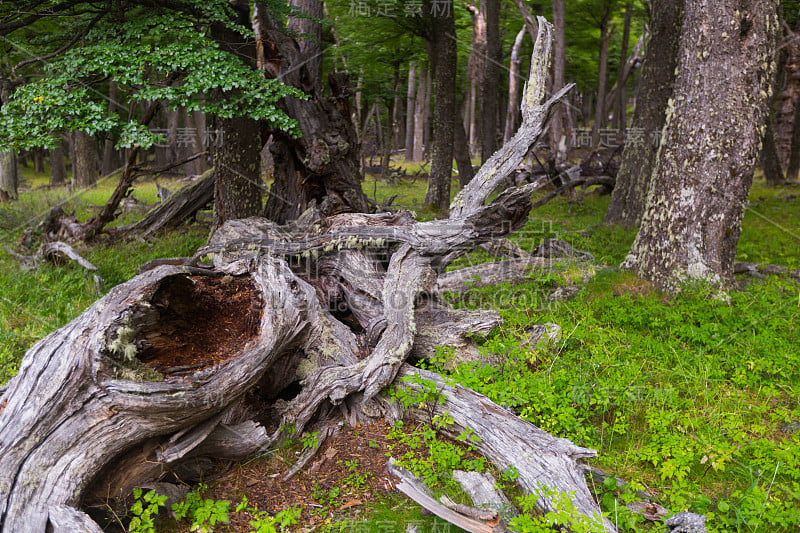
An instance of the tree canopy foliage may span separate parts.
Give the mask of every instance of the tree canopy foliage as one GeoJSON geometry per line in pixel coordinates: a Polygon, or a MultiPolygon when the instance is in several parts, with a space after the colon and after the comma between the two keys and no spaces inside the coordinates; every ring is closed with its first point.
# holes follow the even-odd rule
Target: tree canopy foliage
{"type": "Polygon", "coordinates": [[[267,79],[240,57],[223,49],[213,35],[216,27],[223,26],[244,38],[252,38],[252,30],[238,22],[227,0],[211,1],[163,3],[156,7],[149,3],[123,2],[83,3],[67,1],[50,2],[46,9],[38,8],[39,19],[23,26],[26,7],[17,3],[0,6],[0,31],[6,34],[2,45],[10,58],[19,60],[14,66],[5,65],[3,75],[18,87],[0,111],[0,138],[4,145],[24,150],[37,146],[52,147],[57,133],[79,130],[92,134],[113,134],[119,148],[136,145],[147,148],[160,139],[136,119],[136,103],[160,100],[169,108],[185,107],[188,111],[199,110],[224,118],[242,116],[268,121],[272,126],[297,134],[296,123],[274,105],[284,96],[303,97],[301,92],[274,79],[267,79]],[[126,114],[108,110],[107,84],[114,81],[126,103],[126,114]],[[66,24],[49,18],[67,11],[75,13],[66,24]],[[63,53],[47,57],[67,46],[63,53]]]}

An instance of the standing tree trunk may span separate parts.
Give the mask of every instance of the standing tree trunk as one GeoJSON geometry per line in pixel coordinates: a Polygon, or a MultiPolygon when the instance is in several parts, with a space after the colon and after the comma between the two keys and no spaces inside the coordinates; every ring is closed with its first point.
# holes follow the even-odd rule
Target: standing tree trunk
{"type": "MultiPolygon", "coordinates": [[[[275,163],[274,181],[264,211],[265,216],[279,222],[293,220],[309,208],[312,202],[320,205],[325,213],[368,210],[367,199],[361,188],[361,181],[358,140],[351,117],[349,101],[352,95],[348,76],[340,74],[329,74],[330,98],[323,97],[306,69],[308,57],[303,53],[297,53],[298,46],[294,39],[276,25],[262,4],[257,3],[253,11],[253,26],[257,43],[258,68],[271,78],[281,78],[283,82],[303,90],[310,97],[307,101],[287,96],[278,104],[287,115],[297,121],[301,135],[296,139],[279,130],[263,132],[263,137],[273,136],[272,151],[275,163]]],[[[320,43],[316,43],[317,47],[313,54],[321,53],[320,43]]]]}
{"type": "Polygon", "coordinates": [[[432,49],[434,53],[431,61],[435,75],[435,101],[433,121],[432,164],[424,205],[432,205],[443,211],[447,209],[450,199],[454,142],[454,123],[456,119],[455,92],[457,57],[454,16],[452,5],[448,5],[447,10],[443,13],[434,14],[434,24],[432,49]]]}
{"type": "MultiPolygon", "coordinates": [[[[18,199],[18,173],[16,156],[13,150],[0,152],[0,203],[18,199]]],[[[7,102],[11,92],[10,82],[5,79],[0,79],[0,107],[7,102]]]]}
{"type": "MultiPolygon", "coordinates": [[[[199,153],[207,150],[206,141],[207,134],[206,129],[206,115],[201,111],[195,109],[188,118],[190,118],[195,132],[192,136],[192,141],[194,153],[199,153]]],[[[193,163],[193,174],[197,175],[201,175],[209,168],[207,155],[196,159],[193,163]]]]}
{"type": "Polygon", "coordinates": [[[667,109],[667,120],[640,230],[623,266],[661,286],[674,289],[684,279],[704,279],[714,283],[728,282],[732,277],[734,260],[744,212],[768,109],[768,92],[774,70],[778,26],[776,0],[754,0],[744,12],[738,0],[699,0],[686,4],[679,51],[678,70],[673,97],[667,109]]]}
{"type": "Polygon", "coordinates": [[[605,223],[631,227],[639,225],[645,205],[645,200],[650,183],[658,146],[658,140],[665,122],[667,102],[673,92],[683,14],[683,0],[653,0],[650,23],[651,39],[647,47],[639,85],[632,125],[628,132],[610,204],[604,219],[605,223]]]}
{"type": "MultiPolygon", "coordinates": [[[[111,173],[120,166],[120,160],[119,155],[115,147],[114,139],[110,135],[104,140],[103,147],[103,155],[101,167],[101,174],[105,176],[111,173]]],[[[117,101],[117,83],[110,79],[109,84],[109,102],[108,109],[109,115],[116,113],[119,108],[117,101]]]]}
{"type": "Polygon", "coordinates": [[[592,147],[594,148],[599,146],[601,129],[605,127],[607,119],[605,105],[607,89],[609,48],[611,38],[610,13],[610,8],[604,3],[600,20],[600,41],[598,61],[598,86],[594,120],[591,131],[592,147]]]}
{"type": "Polygon", "coordinates": [[[0,202],[6,202],[18,199],[18,173],[16,157],[14,151],[10,151],[0,152],[0,202]]]}
{"type": "Polygon", "coordinates": [[[483,73],[480,80],[478,109],[480,109],[481,125],[481,161],[486,162],[497,149],[497,141],[499,106],[500,67],[502,59],[502,53],[499,24],[500,12],[500,0],[480,0],[480,11],[485,21],[486,33],[486,56],[483,62],[483,73]]]}
{"type": "Polygon", "coordinates": [[[244,218],[260,214],[262,210],[262,184],[260,174],[260,153],[261,145],[260,134],[261,128],[258,121],[246,118],[217,119],[216,124],[222,139],[221,146],[215,147],[213,154],[215,178],[215,225],[218,226],[228,220],[244,218]]]}
{"type": "Polygon", "coordinates": [[[413,161],[415,121],[416,76],[416,62],[412,61],[409,66],[407,95],[406,114],[405,141],[405,162],[413,161]]]}
{"type": "Polygon", "coordinates": [[[323,2],[319,0],[290,0],[289,4],[304,15],[300,17],[290,17],[287,25],[289,30],[296,33],[300,54],[305,58],[304,83],[314,87],[314,94],[321,94],[322,88],[322,26],[320,22],[324,18],[323,2]]]}
{"type": "Polygon", "coordinates": [[[457,117],[454,123],[454,158],[455,156],[459,177],[459,185],[463,188],[473,179],[474,175],[468,141],[463,121],[459,120],[457,117]]]}
{"type": "MultiPolygon", "coordinates": [[[[553,12],[553,22],[555,33],[553,68],[553,90],[559,90],[565,84],[566,56],[566,36],[565,5],[564,0],[553,0],[552,8],[553,12]]],[[[567,124],[566,115],[568,111],[566,104],[559,103],[555,107],[551,121],[550,149],[557,163],[565,161],[567,157],[568,144],[567,140],[571,137],[570,128],[565,127],[567,124]]]]}
{"type": "Polygon", "coordinates": [[[523,40],[527,29],[523,26],[517,34],[511,53],[509,73],[509,80],[508,103],[505,124],[503,142],[508,142],[515,132],[520,111],[519,102],[520,54],[523,40]]]}
{"type": "Polygon", "coordinates": [[[50,152],[50,165],[51,175],[50,186],[59,186],[66,183],[67,175],[64,152],[64,141],[57,138],[55,146],[50,152]]]}
{"type": "Polygon", "coordinates": [[[80,130],[73,131],[73,182],[75,186],[80,189],[93,186],[97,182],[98,172],[98,153],[96,139],[92,136],[80,130]]]}
{"type": "Polygon", "coordinates": [[[414,124],[413,141],[412,160],[418,162],[424,160],[424,146],[425,108],[427,101],[426,88],[427,68],[423,67],[419,69],[419,73],[414,112],[414,124]]]}
{"type": "Polygon", "coordinates": [[[619,65],[617,79],[616,107],[615,116],[617,130],[624,135],[626,128],[626,118],[625,69],[627,58],[630,34],[632,12],[633,6],[631,1],[627,1],[625,8],[625,12],[619,65]]]}
{"type": "Polygon", "coordinates": [[[800,91],[794,103],[794,116],[793,125],[786,179],[796,181],[800,178],[800,91]]]}

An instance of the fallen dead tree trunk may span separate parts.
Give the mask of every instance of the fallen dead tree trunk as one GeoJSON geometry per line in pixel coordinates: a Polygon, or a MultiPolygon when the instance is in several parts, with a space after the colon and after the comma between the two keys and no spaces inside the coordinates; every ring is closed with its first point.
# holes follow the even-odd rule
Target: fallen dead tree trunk
{"type": "Polygon", "coordinates": [[[210,204],[214,198],[214,177],[213,168],[208,170],[196,181],[187,185],[168,197],[165,201],[149,211],[141,221],[121,227],[105,230],[115,236],[122,236],[149,237],[164,229],[175,228],[192,219],[202,209],[210,204]]]}
{"type": "MultiPolygon", "coordinates": [[[[347,214],[323,218],[310,209],[298,223],[279,226],[261,218],[227,222],[198,254],[178,265],[176,259],[157,264],[115,289],[66,326],[46,337],[30,349],[2,397],[0,412],[0,532],[44,532],[50,526],[89,521],[79,508],[98,521],[111,499],[127,497],[133,487],[197,479],[209,467],[209,458],[238,459],[273,446],[290,427],[296,432],[343,417],[354,419],[368,415],[384,400],[377,394],[407,371],[405,360],[430,356],[438,345],[462,346],[467,354],[472,336],[491,330],[500,320],[495,312],[452,310],[436,300],[437,280],[449,263],[480,244],[494,241],[523,226],[531,208],[530,185],[506,190],[486,205],[510,168],[514,168],[537,139],[554,100],[544,100],[552,28],[542,18],[523,110],[523,124],[514,141],[499,151],[454,201],[450,219],[419,223],[406,213],[369,215],[347,214]],[[300,392],[287,404],[279,398],[299,384],[300,392]]],[[[544,433],[471,391],[446,389],[455,426],[472,428],[483,442],[481,451],[499,465],[519,467],[522,486],[529,489],[537,482],[573,493],[574,505],[588,516],[600,511],[591,500],[576,461],[594,453],[544,433]]],[[[549,510],[547,497],[539,505],[549,510]]]]}

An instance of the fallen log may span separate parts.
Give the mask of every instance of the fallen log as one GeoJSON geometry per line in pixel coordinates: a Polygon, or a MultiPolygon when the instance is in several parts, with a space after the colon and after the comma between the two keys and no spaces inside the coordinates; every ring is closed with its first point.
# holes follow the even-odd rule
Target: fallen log
{"type": "Polygon", "coordinates": [[[149,211],[140,222],[115,228],[110,228],[105,231],[117,237],[138,237],[147,238],[162,230],[177,227],[196,216],[199,211],[214,201],[214,177],[213,168],[208,170],[197,180],[185,186],[176,192],[171,194],[158,205],[149,211]]]}
{"type": "MultiPolygon", "coordinates": [[[[151,264],[142,273],[114,289],[69,324],[45,337],[30,349],[0,402],[0,531],[39,533],[66,521],[104,520],[101,510],[127,498],[134,487],[198,479],[211,464],[210,458],[236,459],[268,449],[288,434],[344,417],[349,420],[369,415],[384,400],[378,393],[411,371],[404,361],[427,356],[439,345],[463,345],[467,351],[474,332],[487,332],[500,321],[497,313],[453,310],[435,299],[438,277],[452,261],[479,245],[503,237],[525,224],[530,208],[531,185],[508,189],[489,201],[508,169],[516,167],[543,130],[543,123],[557,98],[544,102],[552,28],[542,18],[523,110],[523,125],[514,142],[499,151],[454,201],[449,219],[418,223],[408,214],[347,214],[323,219],[310,209],[298,223],[280,226],[263,219],[227,222],[193,258],[151,264]],[[287,403],[279,397],[296,388],[301,391],[287,403]]],[[[446,386],[442,383],[454,423],[446,432],[469,426],[481,438],[480,451],[502,467],[517,466],[523,488],[531,491],[539,482],[572,493],[576,508],[589,517],[600,512],[587,493],[577,461],[595,453],[544,433],[471,391],[446,386]]],[[[553,508],[546,497],[540,498],[541,509],[553,508]]],[[[426,379],[442,380],[432,373],[426,379]]]]}

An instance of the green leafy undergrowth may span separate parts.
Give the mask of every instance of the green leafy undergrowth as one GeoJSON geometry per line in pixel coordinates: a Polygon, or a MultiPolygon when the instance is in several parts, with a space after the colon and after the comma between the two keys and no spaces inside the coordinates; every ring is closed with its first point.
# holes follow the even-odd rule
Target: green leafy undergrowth
{"type": "MultiPolygon", "coordinates": [[[[773,277],[730,292],[730,304],[715,298],[712,288],[696,284],[669,298],[628,274],[607,271],[599,273],[574,300],[560,304],[546,303],[541,294],[548,289],[532,281],[514,288],[521,294],[503,301],[504,327],[486,341],[483,350],[505,356],[505,363],[498,366],[464,365],[452,372],[452,378],[493,398],[549,432],[599,450],[603,466],[624,478],[634,480],[660,496],[672,511],[691,510],[708,514],[710,531],[793,531],[800,523],[800,434],[784,430],[800,418],[800,354],[796,351],[797,325],[800,312],[800,286],[773,277]],[[554,322],[563,327],[563,339],[555,349],[533,355],[524,343],[526,324],[554,322]],[[532,309],[530,301],[543,302],[532,309]]],[[[469,303],[480,308],[483,301],[480,295],[469,303]]],[[[479,294],[491,300],[491,289],[479,294]]]]}

